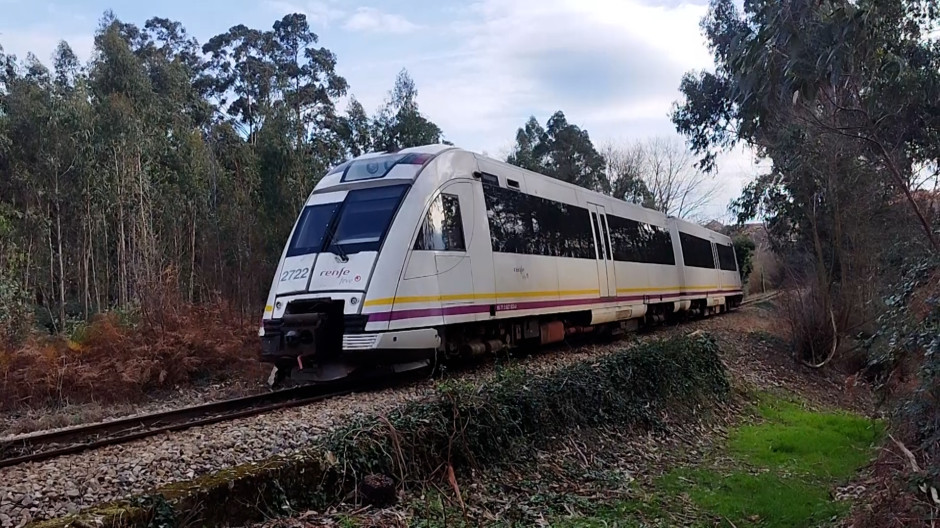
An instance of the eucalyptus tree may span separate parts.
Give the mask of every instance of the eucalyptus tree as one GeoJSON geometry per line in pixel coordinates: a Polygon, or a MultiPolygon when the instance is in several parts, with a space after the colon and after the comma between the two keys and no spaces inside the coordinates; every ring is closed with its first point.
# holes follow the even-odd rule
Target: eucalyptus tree
{"type": "Polygon", "coordinates": [[[444,142],[442,130],[419,111],[417,100],[418,93],[414,82],[405,69],[399,73],[394,86],[388,95],[387,100],[374,119],[372,137],[375,149],[386,151],[444,142]]]}

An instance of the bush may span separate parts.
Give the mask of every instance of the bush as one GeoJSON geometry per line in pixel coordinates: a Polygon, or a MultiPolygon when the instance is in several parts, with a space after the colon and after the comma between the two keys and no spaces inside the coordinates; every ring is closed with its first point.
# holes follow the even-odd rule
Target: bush
{"type": "Polygon", "coordinates": [[[666,412],[675,417],[693,415],[727,397],[730,388],[715,342],[707,335],[650,342],[603,358],[593,363],[581,363],[563,368],[551,374],[535,377],[515,369],[503,370],[494,380],[479,388],[459,381],[443,384],[437,401],[411,404],[385,419],[365,418],[335,433],[326,443],[326,447],[354,479],[369,472],[393,475],[404,481],[410,478],[424,478],[451,466],[472,466],[526,457],[532,450],[578,428],[606,426],[649,429],[663,426],[662,417],[666,412]]]}
{"type": "Polygon", "coordinates": [[[264,381],[265,368],[257,361],[256,326],[241,318],[226,304],[199,305],[177,305],[170,312],[150,313],[153,318],[129,327],[118,313],[97,314],[89,324],[76,327],[73,337],[30,335],[21,346],[0,350],[0,409],[9,410],[25,407],[60,406],[71,403],[105,403],[142,401],[155,392],[212,380],[239,379],[264,381]]]}
{"type": "Polygon", "coordinates": [[[903,438],[917,446],[928,463],[928,477],[936,486],[940,484],[940,423],[940,263],[933,256],[927,256],[907,266],[896,283],[892,285],[885,300],[886,309],[878,319],[879,331],[869,339],[869,368],[883,398],[893,403],[894,412],[893,428],[903,438]]]}

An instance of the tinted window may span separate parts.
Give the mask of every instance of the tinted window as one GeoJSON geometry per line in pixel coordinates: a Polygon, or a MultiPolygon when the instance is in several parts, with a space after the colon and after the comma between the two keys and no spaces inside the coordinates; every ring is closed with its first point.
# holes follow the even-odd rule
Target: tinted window
{"type": "Polygon", "coordinates": [[[647,224],[611,215],[607,215],[611,241],[613,248],[614,260],[621,261],[671,265],[675,264],[674,254],[670,234],[666,228],[647,224]]]}
{"type": "Polygon", "coordinates": [[[407,187],[403,185],[396,185],[350,191],[341,210],[335,234],[330,242],[340,244],[346,253],[378,250],[407,187]]]}
{"type": "Polygon", "coordinates": [[[733,247],[728,245],[720,244],[716,244],[716,246],[719,259],[719,265],[720,269],[728,271],[737,271],[737,265],[733,247]]]}
{"type": "Polygon", "coordinates": [[[685,233],[680,232],[680,241],[683,253],[684,264],[688,266],[715,269],[714,259],[711,248],[711,243],[707,240],[685,233]]]}
{"type": "Polygon", "coordinates": [[[307,206],[302,213],[288,248],[287,256],[293,256],[320,252],[331,221],[341,202],[334,203],[322,204],[307,206]]]}
{"type": "Polygon", "coordinates": [[[414,250],[459,251],[466,251],[458,196],[441,193],[433,200],[425,217],[416,240],[414,250]]]}
{"type": "Polygon", "coordinates": [[[607,259],[605,252],[598,228],[598,219],[596,214],[592,211],[590,213],[592,226],[594,231],[594,237],[595,242],[599,247],[599,253],[597,258],[607,259]]]}
{"type": "Polygon", "coordinates": [[[489,184],[483,186],[493,251],[502,252],[591,259],[595,259],[591,222],[587,209],[530,195],[489,184]]]}
{"type": "Polygon", "coordinates": [[[605,219],[605,215],[599,215],[601,234],[602,232],[603,245],[606,249],[607,258],[612,259],[611,247],[609,239],[607,235],[608,231],[607,224],[605,219]]]}

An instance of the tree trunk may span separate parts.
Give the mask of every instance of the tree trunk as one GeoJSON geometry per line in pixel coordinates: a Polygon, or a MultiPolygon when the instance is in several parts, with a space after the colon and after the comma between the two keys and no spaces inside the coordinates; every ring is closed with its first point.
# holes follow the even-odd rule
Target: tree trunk
{"type": "Polygon", "coordinates": [[[194,278],[195,274],[196,232],[196,210],[193,206],[192,215],[191,238],[191,253],[189,283],[189,292],[188,296],[190,305],[194,302],[194,278]]]}
{"type": "Polygon", "coordinates": [[[83,242],[82,246],[83,278],[83,312],[85,320],[88,321],[91,300],[90,297],[90,280],[89,275],[90,269],[90,256],[92,247],[91,226],[91,217],[89,199],[86,189],[85,198],[85,213],[83,221],[83,242]]]}
{"type": "Polygon", "coordinates": [[[61,210],[58,197],[58,176],[56,179],[56,212],[57,234],[57,241],[59,277],[58,291],[59,295],[59,320],[60,328],[64,329],[66,317],[65,310],[65,278],[63,258],[61,219],[61,210]]]}
{"type": "Polygon", "coordinates": [[[123,177],[117,151],[115,148],[114,153],[114,158],[118,192],[118,204],[119,214],[117,246],[118,252],[118,303],[122,306],[126,305],[128,298],[128,274],[126,250],[126,242],[127,238],[125,228],[125,222],[123,177]]]}
{"type": "Polygon", "coordinates": [[[101,301],[99,285],[99,279],[97,271],[95,252],[96,249],[94,241],[94,230],[91,230],[89,241],[90,247],[90,264],[91,268],[92,284],[94,288],[94,293],[96,313],[101,313],[101,301]]]}
{"type": "Polygon", "coordinates": [[[926,218],[921,211],[908,186],[895,163],[892,156],[881,142],[875,141],[879,148],[892,176],[903,191],[909,204],[917,217],[932,246],[934,252],[940,252],[940,242],[926,218]]]}
{"type": "MultiPolygon", "coordinates": [[[[55,274],[54,255],[53,232],[51,227],[47,229],[47,233],[49,256],[49,287],[53,292],[55,288],[55,274]]],[[[49,313],[51,319],[55,317],[48,305],[51,299],[46,299],[44,294],[43,296],[43,300],[49,313]]],[[[51,218],[51,208],[49,204],[47,204],[46,211],[46,218],[51,218]]],[[[55,329],[57,334],[58,333],[60,326],[55,329]]],[[[53,321],[53,325],[56,326],[55,321],[53,321]]]]}

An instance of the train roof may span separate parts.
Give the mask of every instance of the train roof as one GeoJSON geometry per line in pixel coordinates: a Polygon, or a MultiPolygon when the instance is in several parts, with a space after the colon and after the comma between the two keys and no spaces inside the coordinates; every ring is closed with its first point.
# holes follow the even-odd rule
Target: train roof
{"type": "MultiPolygon", "coordinates": [[[[694,223],[675,217],[666,215],[660,211],[646,208],[640,204],[617,199],[605,194],[561,180],[555,179],[543,174],[511,164],[505,161],[459,147],[445,144],[428,144],[391,151],[377,151],[366,153],[351,159],[332,169],[327,176],[334,175],[345,166],[355,161],[396,154],[411,154],[428,155],[434,157],[446,151],[461,151],[473,156],[477,159],[495,164],[507,170],[518,171],[569,190],[594,196],[605,201],[614,200],[622,204],[645,212],[654,214],[668,221],[676,222],[680,231],[707,238],[713,241],[730,241],[730,237],[694,223]]],[[[331,187],[339,183],[339,177],[323,179],[317,186],[321,184],[331,187]]]]}

